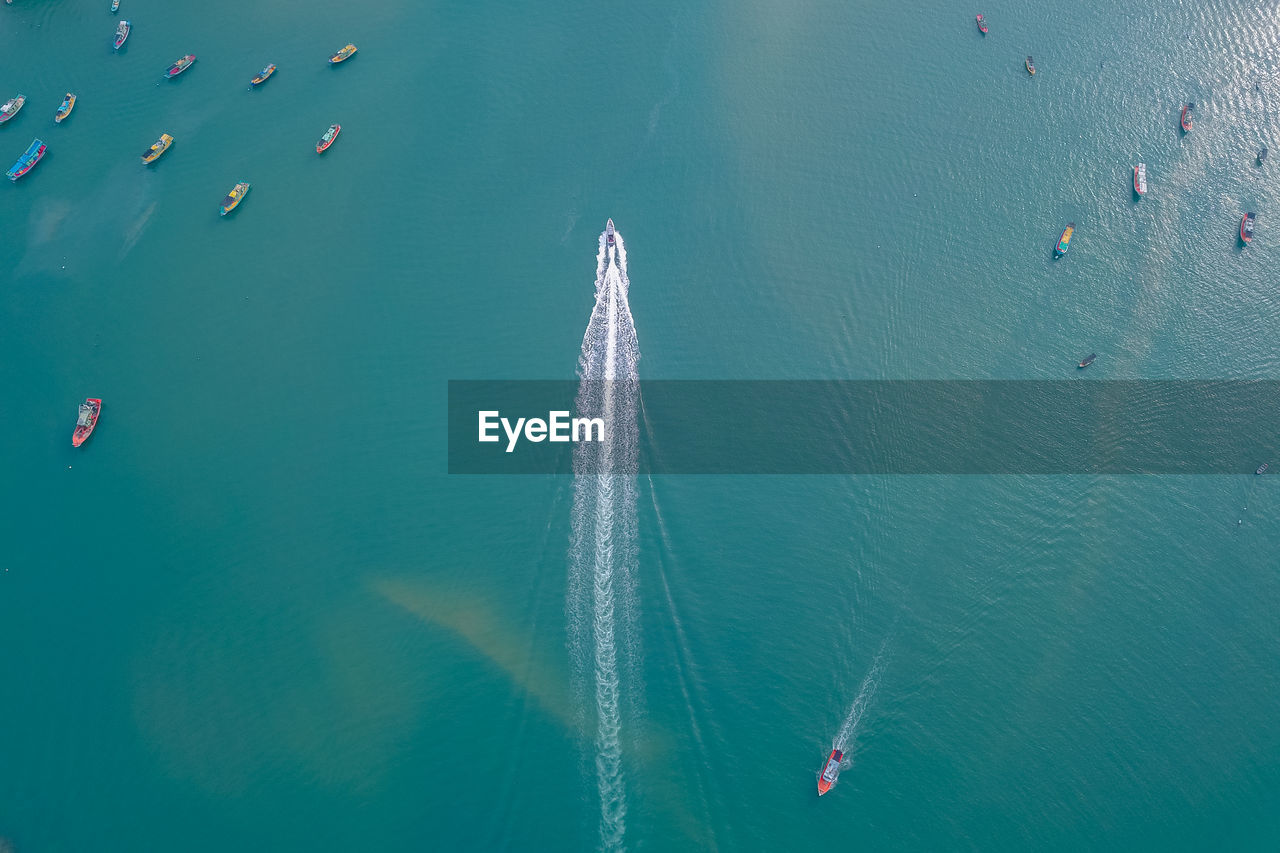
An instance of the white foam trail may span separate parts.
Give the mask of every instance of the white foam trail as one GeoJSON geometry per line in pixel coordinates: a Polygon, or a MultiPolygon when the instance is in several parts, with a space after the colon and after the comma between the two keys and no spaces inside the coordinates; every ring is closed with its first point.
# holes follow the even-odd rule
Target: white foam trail
{"type": "MultiPolygon", "coordinates": [[[[630,673],[638,656],[634,614],[636,544],[636,486],[638,437],[636,368],[639,352],[627,297],[626,256],[621,235],[616,235],[616,251],[609,250],[601,234],[597,259],[596,302],[584,337],[578,368],[580,382],[576,412],[605,419],[603,441],[576,445],[574,460],[574,497],[571,524],[567,610],[575,691],[582,700],[593,687],[596,716],[595,768],[601,806],[600,833],[602,850],[623,850],[625,835],[626,799],[622,758],[623,676],[630,673]]],[[[631,693],[638,693],[638,679],[627,678],[631,693]]]]}
{"type": "Polygon", "coordinates": [[[860,685],[859,691],[842,725],[833,742],[833,749],[838,749],[847,755],[848,747],[856,736],[862,716],[874,695],[878,686],[882,670],[882,661],[887,642],[887,638],[882,644],[873,661],[870,669],[860,685]]]}

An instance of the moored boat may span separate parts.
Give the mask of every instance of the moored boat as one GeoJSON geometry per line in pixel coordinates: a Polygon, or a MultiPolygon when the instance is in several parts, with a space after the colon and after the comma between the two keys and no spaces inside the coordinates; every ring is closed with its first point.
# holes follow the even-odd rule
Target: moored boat
{"type": "Polygon", "coordinates": [[[1097,357],[1095,353],[1091,353],[1078,363],[1078,368],[1082,369],[1087,367],[1093,363],[1097,357]]]}
{"type": "Polygon", "coordinates": [[[1139,163],[1134,169],[1134,191],[1139,195],[1145,195],[1147,191],[1147,183],[1146,168],[1144,163],[1139,163]]]}
{"type": "Polygon", "coordinates": [[[268,64],[260,73],[251,80],[251,86],[256,87],[265,82],[271,75],[275,73],[277,66],[274,64],[268,64]]]}
{"type": "Polygon", "coordinates": [[[817,787],[819,797],[828,792],[837,780],[843,755],[842,751],[838,749],[833,749],[818,780],[817,787]]]}
{"type": "Polygon", "coordinates": [[[1243,242],[1248,243],[1253,239],[1255,216],[1254,212],[1247,212],[1242,219],[1240,229],[1240,237],[1243,242]]]}
{"type": "Polygon", "coordinates": [[[240,205],[250,188],[250,184],[246,182],[239,182],[235,186],[227,196],[221,206],[221,215],[225,216],[240,205]]]}
{"type": "Polygon", "coordinates": [[[1194,103],[1188,103],[1183,108],[1181,113],[1180,124],[1183,132],[1190,132],[1193,126],[1193,122],[1191,112],[1194,107],[1194,103]]]}
{"type": "Polygon", "coordinates": [[[79,407],[77,421],[72,440],[73,447],[79,447],[85,442],[94,430],[99,419],[102,405],[102,400],[98,398],[88,398],[79,407]]]}
{"type": "Polygon", "coordinates": [[[197,57],[194,55],[186,55],[178,60],[167,69],[166,73],[166,77],[171,78],[175,77],[191,67],[197,57]]]}
{"type": "Polygon", "coordinates": [[[131,23],[127,20],[121,20],[117,27],[114,44],[114,48],[118,50],[122,47],[130,35],[131,29],[131,23]]]}
{"type": "Polygon", "coordinates": [[[1028,55],[1026,58],[1025,63],[1027,69],[1030,75],[1034,76],[1036,72],[1035,66],[1032,57],[1028,55]]]}
{"type": "Polygon", "coordinates": [[[340,63],[348,59],[357,52],[357,47],[353,44],[349,43],[338,52],[329,58],[329,64],[335,64],[340,63]]]}
{"type": "Polygon", "coordinates": [[[1260,475],[1265,473],[1269,467],[1269,461],[1268,463],[1264,463],[1256,469],[1255,474],[1260,475]]]}
{"type": "Polygon", "coordinates": [[[1054,253],[1055,257],[1060,257],[1068,251],[1069,245],[1074,233],[1075,223],[1071,222],[1063,231],[1058,242],[1055,247],[1054,253]]]}
{"type": "Polygon", "coordinates": [[[142,156],[142,163],[147,164],[152,163],[165,153],[174,141],[174,137],[166,133],[161,136],[142,156]]]}
{"type": "Polygon", "coordinates": [[[977,25],[981,33],[985,35],[989,32],[983,14],[977,14],[976,19],[977,25]]]}
{"type": "Polygon", "coordinates": [[[68,117],[74,108],[77,98],[76,94],[68,92],[65,96],[64,100],[58,109],[54,119],[56,123],[61,123],[64,119],[68,117]]]}
{"type": "Polygon", "coordinates": [[[316,150],[317,154],[325,152],[333,143],[342,129],[338,123],[330,126],[325,133],[316,144],[316,150]]]}
{"type": "Polygon", "coordinates": [[[1,105],[0,106],[0,123],[6,122],[12,119],[21,110],[25,103],[26,99],[25,95],[20,94],[1,105]]]}
{"type": "Polygon", "coordinates": [[[47,150],[47,145],[40,140],[36,138],[27,150],[7,173],[7,177],[12,181],[16,181],[28,173],[43,157],[47,150]]]}

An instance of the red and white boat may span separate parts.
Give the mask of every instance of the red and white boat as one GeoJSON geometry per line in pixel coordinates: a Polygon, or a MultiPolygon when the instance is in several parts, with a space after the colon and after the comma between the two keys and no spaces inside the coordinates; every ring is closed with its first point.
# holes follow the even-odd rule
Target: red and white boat
{"type": "Polygon", "coordinates": [[[102,404],[102,400],[97,398],[87,398],[85,402],[80,405],[77,422],[73,435],[73,447],[79,447],[86,441],[95,428],[99,418],[102,404]]]}
{"type": "Polygon", "coordinates": [[[1134,191],[1139,195],[1145,195],[1147,191],[1146,168],[1144,163],[1139,163],[1134,169],[1134,191]]]}
{"type": "Polygon", "coordinates": [[[983,14],[976,14],[976,22],[980,32],[984,35],[988,33],[988,28],[983,14]]]}
{"type": "Polygon", "coordinates": [[[830,790],[837,780],[843,755],[842,751],[838,749],[833,749],[818,781],[817,785],[818,795],[822,796],[830,790]]]}

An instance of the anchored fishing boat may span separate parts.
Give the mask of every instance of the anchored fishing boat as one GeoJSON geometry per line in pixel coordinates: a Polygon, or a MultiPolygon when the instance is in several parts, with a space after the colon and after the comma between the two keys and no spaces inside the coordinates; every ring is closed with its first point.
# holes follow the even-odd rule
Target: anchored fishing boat
{"type": "Polygon", "coordinates": [[[1036,72],[1032,57],[1028,55],[1025,61],[1026,68],[1031,76],[1034,76],[1036,72]]]}
{"type": "Polygon", "coordinates": [[[72,439],[73,447],[79,447],[86,441],[94,430],[98,421],[102,405],[102,400],[98,398],[88,398],[79,407],[77,420],[72,439]]]}
{"type": "Polygon", "coordinates": [[[988,33],[988,28],[983,15],[977,13],[976,18],[977,25],[980,31],[984,35],[988,33]]]}
{"type": "Polygon", "coordinates": [[[837,780],[843,755],[842,751],[838,749],[833,749],[817,782],[818,795],[821,796],[828,792],[837,780]]]}
{"type": "Polygon", "coordinates": [[[277,66],[274,64],[270,64],[263,68],[261,72],[251,80],[251,86],[256,87],[265,82],[271,75],[275,73],[277,66]]]}
{"type": "Polygon", "coordinates": [[[131,29],[131,23],[127,20],[121,20],[117,27],[114,44],[114,48],[118,50],[122,47],[130,35],[131,29]]]}
{"type": "Polygon", "coordinates": [[[1068,251],[1069,245],[1074,233],[1075,223],[1069,223],[1062,233],[1054,251],[1055,257],[1061,257],[1068,251]]]}
{"type": "Polygon", "coordinates": [[[47,150],[47,145],[36,138],[27,150],[7,173],[7,177],[12,181],[16,181],[28,173],[43,157],[47,150]]]}
{"type": "Polygon", "coordinates": [[[1,105],[0,106],[0,123],[7,122],[17,115],[25,104],[26,99],[25,95],[20,94],[1,105]]]}
{"type": "Polygon", "coordinates": [[[1247,212],[1242,219],[1240,229],[1240,237],[1243,242],[1248,243],[1253,239],[1255,216],[1254,212],[1247,212]]]}
{"type": "Polygon", "coordinates": [[[196,55],[186,55],[178,60],[167,69],[166,74],[166,78],[172,78],[177,76],[190,68],[196,59],[196,55]]]}
{"type": "Polygon", "coordinates": [[[336,64],[347,60],[357,52],[357,47],[353,44],[348,44],[328,59],[330,64],[336,64]]]}
{"type": "Polygon", "coordinates": [[[1194,107],[1194,103],[1188,103],[1183,108],[1181,113],[1180,124],[1183,132],[1191,132],[1193,125],[1191,113],[1194,107]]]}
{"type": "Polygon", "coordinates": [[[142,163],[147,164],[152,163],[165,153],[174,141],[174,137],[168,134],[162,134],[160,138],[142,155],[142,163]]]}
{"type": "Polygon", "coordinates": [[[224,216],[238,207],[243,200],[250,188],[250,184],[246,182],[239,182],[235,186],[227,196],[221,206],[221,215],[224,216]]]}
{"type": "Polygon", "coordinates": [[[340,124],[335,124],[330,126],[325,133],[316,144],[316,152],[319,154],[327,150],[337,138],[341,128],[340,124]]]}
{"type": "Polygon", "coordinates": [[[1147,194],[1147,185],[1146,168],[1144,163],[1139,163],[1134,169],[1134,190],[1139,196],[1147,194]]]}
{"type": "Polygon", "coordinates": [[[54,119],[56,123],[61,123],[64,119],[68,117],[74,108],[77,98],[75,94],[67,92],[62,103],[58,109],[54,119]]]}

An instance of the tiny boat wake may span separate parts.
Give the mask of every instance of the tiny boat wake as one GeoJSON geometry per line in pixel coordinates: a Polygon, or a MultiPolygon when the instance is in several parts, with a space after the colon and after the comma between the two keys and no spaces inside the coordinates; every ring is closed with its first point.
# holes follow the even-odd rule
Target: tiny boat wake
{"type": "Polygon", "coordinates": [[[607,231],[600,236],[594,308],[584,336],[578,368],[580,385],[576,401],[577,414],[605,419],[603,441],[581,443],[575,446],[573,500],[568,568],[567,615],[575,692],[585,710],[589,691],[595,696],[595,769],[601,805],[600,834],[602,850],[622,850],[625,840],[626,797],[622,757],[623,708],[639,704],[638,632],[635,619],[636,503],[639,392],[636,369],[639,351],[627,297],[626,252],[621,235],[613,231],[611,220],[607,231]]]}
{"type": "Polygon", "coordinates": [[[882,644],[873,661],[870,669],[860,685],[859,692],[833,742],[833,749],[837,749],[845,754],[845,761],[848,762],[848,746],[856,737],[862,717],[878,687],[883,667],[883,658],[887,643],[887,638],[882,644]]]}

